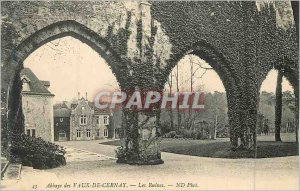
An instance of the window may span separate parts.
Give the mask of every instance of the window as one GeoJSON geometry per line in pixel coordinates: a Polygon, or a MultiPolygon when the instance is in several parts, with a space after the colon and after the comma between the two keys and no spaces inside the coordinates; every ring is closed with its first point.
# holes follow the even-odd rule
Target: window
{"type": "Polygon", "coordinates": [[[91,130],[89,129],[87,129],[87,133],[86,136],[89,137],[91,136],[91,130]]]}
{"type": "Polygon", "coordinates": [[[36,135],[36,133],[35,129],[27,129],[26,132],[27,135],[30,136],[35,137],[36,135]]]}
{"type": "Polygon", "coordinates": [[[97,130],[97,137],[100,137],[100,130],[97,130]]]}
{"type": "Polygon", "coordinates": [[[59,132],[59,138],[65,138],[66,136],[66,132],[62,130],[62,131],[59,132]]]}
{"type": "Polygon", "coordinates": [[[87,116],[85,115],[81,115],[80,120],[80,124],[82,125],[86,125],[87,123],[87,116]]]}
{"type": "Polygon", "coordinates": [[[29,137],[31,134],[30,133],[30,129],[28,129],[27,128],[26,133],[29,137]]]}
{"type": "Polygon", "coordinates": [[[118,136],[118,131],[117,127],[114,131],[115,133],[115,137],[118,136]]]}
{"type": "Polygon", "coordinates": [[[104,137],[108,137],[108,129],[106,127],[104,130],[104,137]]]}
{"type": "Polygon", "coordinates": [[[100,124],[100,116],[96,116],[96,124],[100,124]]]}
{"type": "Polygon", "coordinates": [[[60,118],[60,122],[63,122],[63,118],[60,118]]]}
{"type": "Polygon", "coordinates": [[[103,116],[103,123],[104,125],[108,125],[109,124],[109,120],[108,116],[103,116]]]}
{"type": "Polygon", "coordinates": [[[23,82],[22,92],[23,91],[30,91],[30,87],[29,82],[23,82]]]}
{"type": "Polygon", "coordinates": [[[79,138],[81,137],[81,130],[76,130],[76,137],[79,138]]]}

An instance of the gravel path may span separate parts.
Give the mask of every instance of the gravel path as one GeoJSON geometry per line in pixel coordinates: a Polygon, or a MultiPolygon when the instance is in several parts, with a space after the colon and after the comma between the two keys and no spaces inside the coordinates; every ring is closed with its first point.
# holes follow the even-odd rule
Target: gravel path
{"type": "MultiPolygon", "coordinates": [[[[25,166],[22,172],[22,179],[17,183],[13,184],[13,188],[32,189],[32,184],[38,184],[38,189],[48,189],[57,190],[58,185],[71,184],[70,190],[78,189],[89,190],[143,190],[147,189],[158,190],[207,190],[211,189],[218,190],[230,190],[235,189],[242,190],[299,190],[299,177],[298,156],[261,159],[231,159],[209,158],[183,155],[168,153],[161,153],[165,163],[161,165],[151,166],[134,166],[123,164],[116,164],[115,160],[99,160],[91,154],[93,160],[77,160],[69,161],[66,166],[48,170],[34,170],[25,166]],[[53,183],[52,187],[49,183],[53,183]]],[[[62,145],[84,150],[88,153],[95,153],[105,157],[113,157],[115,147],[106,145],[99,144],[99,140],[89,142],[62,143],[62,145]]]]}

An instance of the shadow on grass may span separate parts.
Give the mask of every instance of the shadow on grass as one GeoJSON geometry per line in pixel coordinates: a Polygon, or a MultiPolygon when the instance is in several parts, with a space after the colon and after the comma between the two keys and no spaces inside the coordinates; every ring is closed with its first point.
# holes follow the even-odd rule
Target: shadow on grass
{"type": "MultiPolygon", "coordinates": [[[[222,141],[216,142],[213,140],[208,141],[196,140],[190,140],[168,139],[163,139],[161,143],[161,151],[173,153],[186,155],[206,157],[219,158],[270,158],[277,157],[294,156],[298,156],[299,151],[298,150],[298,144],[295,142],[285,142],[259,141],[257,144],[257,149],[252,151],[232,151],[230,148],[230,142],[226,142],[222,141]]],[[[120,146],[121,142],[118,140],[112,141],[100,143],[100,144],[109,145],[120,146]]]]}

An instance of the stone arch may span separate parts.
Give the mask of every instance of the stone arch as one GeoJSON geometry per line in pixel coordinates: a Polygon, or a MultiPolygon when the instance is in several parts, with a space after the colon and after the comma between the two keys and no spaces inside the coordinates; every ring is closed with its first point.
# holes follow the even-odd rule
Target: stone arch
{"type": "MultiPolygon", "coordinates": [[[[286,56],[282,56],[284,57],[279,58],[267,68],[263,74],[263,76],[259,79],[258,84],[258,90],[257,88],[258,94],[258,101],[257,105],[259,105],[260,95],[259,91],[260,92],[263,81],[267,78],[267,76],[270,72],[270,71],[274,69],[281,72],[284,77],[285,77],[292,87],[294,91],[295,99],[295,111],[296,131],[296,140],[298,143],[298,136],[299,122],[298,124],[299,118],[299,74],[298,72],[299,68],[298,63],[296,63],[290,59],[286,56]]],[[[276,82],[277,81],[273,82],[276,83],[276,82]]]]}
{"type": "Polygon", "coordinates": [[[267,76],[272,69],[274,69],[278,71],[281,71],[284,77],[286,78],[293,88],[296,94],[298,93],[299,87],[299,77],[297,64],[292,61],[292,60],[286,57],[281,57],[283,58],[279,58],[265,70],[259,81],[258,87],[258,91],[260,91],[262,83],[267,77],[267,76]]]}
{"type": "Polygon", "coordinates": [[[238,77],[234,74],[234,69],[230,67],[228,60],[215,48],[208,43],[203,40],[197,43],[192,46],[185,49],[182,53],[175,56],[169,61],[165,69],[165,73],[163,81],[163,85],[167,82],[167,78],[171,72],[173,68],[177,65],[180,59],[189,54],[193,54],[206,61],[216,72],[220,78],[224,86],[226,93],[227,97],[228,109],[228,113],[231,109],[238,107],[237,101],[239,101],[238,96],[238,83],[237,81],[238,77]],[[234,104],[234,106],[230,107],[228,106],[234,104]],[[232,101],[234,100],[235,104],[232,101]]]}
{"type": "Polygon", "coordinates": [[[14,126],[16,126],[12,123],[16,123],[20,124],[16,118],[22,116],[21,107],[21,101],[20,96],[21,92],[20,83],[19,75],[23,67],[23,62],[30,54],[43,45],[53,40],[67,36],[73,37],[88,45],[99,54],[102,58],[106,60],[117,80],[122,89],[122,82],[130,82],[129,76],[129,71],[126,64],[122,60],[120,56],[113,50],[108,42],[104,38],[100,37],[97,33],[85,26],[73,20],[66,20],[64,21],[60,21],[49,25],[37,31],[31,35],[19,44],[14,50],[9,59],[10,63],[6,67],[4,72],[11,74],[8,78],[3,80],[8,82],[8,87],[6,87],[8,91],[8,119],[7,128],[10,129],[14,126]]]}
{"type": "MultiPolygon", "coordinates": [[[[221,53],[214,47],[205,41],[203,40],[197,43],[192,46],[185,49],[181,54],[173,55],[173,58],[169,60],[168,64],[165,68],[165,78],[163,81],[162,79],[163,85],[167,82],[167,78],[171,72],[173,68],[177,65],[180,59],[189,54],[193,54],[206,61],[216,72],[220,78],[224,86],[226,93],[227,98],[228,114],[227,112],[230,127],[230,131],[231,137],[236,137],[240,136],[240,128],[242,125],[242,120],[240,120],[241,115],[238,111],[240,110],[242,99],[243,94],[239,87],[239,78],[235,72],[236,70],[233,65],[232,67],[229,62],[225,57],[222,53],[221,53]]],[[[231,139],[233,146],[237,140],[235,140],[231,139]]]]}
{"type": "Polygon", "coordinates": [[[123,63],[121,57],[112,49],[110,45],[106,39],[99,36],[96,32],[81,24],[73,20],[66,20],[64,21],[60,21],[49,25],[34,33],[26,39],[20,43],[14,51],[12,55],[12,59],[11,63],[17,66],[23,63],[24,60],[34,51],[43,45],[51,41],[62,37],[69,36],[73,37],[88,45],[93,49],[106,60],[108,64],[111,68],[113,73],[116,77],[120,85],[124,78],[129,72],[127,65],[123,63]]]}
{"type": "Polygon", "coordinates": [[[170,60],[165,68],[165,75],[163,80],[163,84],[167,83],[167,78],[171,72],[174,67],[176,66],[180,59],[189,54],[191,54],[195,55],[204,60],[214,69],[219,76],[225,88],[226,92],[237,88],[237,84],[236,79],[233,68],[230,67],[225,57],[212,46],[208,43],[203,40],[197,43],[196,43],[192,46],[187,48],[181,53],[176,55],[170,60]]]}

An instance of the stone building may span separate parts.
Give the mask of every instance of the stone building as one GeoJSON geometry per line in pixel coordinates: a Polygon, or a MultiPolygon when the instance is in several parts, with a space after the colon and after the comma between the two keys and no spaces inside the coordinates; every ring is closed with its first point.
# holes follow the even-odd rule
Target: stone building
{"type": "Polygon", "coordinates": [[[48,89],[50,85],[50,81],[43,81],[39,80],[35,74],[28,68],[24,68],[20,74],[21,79],[23,83],[23,88],[21,93],[22,97],[22,107],[24,115],[25,121],[25,134],[35,137],[40,137],[47,141],[54,142],[53,115],[53,105],[52,100],[54,96],[48,89]]]}
{"type": "Polygon", "coordinates": [[[69,141],[70,139],[70,122],[71,110],[64,102],[60,108],[54,108],[54,141],[69,141]]]}
{"type": "Polygon", "coordinates": [[[89,102],[87,99],[82,97],[75,102],[71,104],[70,127],[70,140],[91,140],[107,138],[116,138],[115,131],[113,127],[112,118],[112,114],[110,111],[98,110],[94,108],[93,103],[89,102]]]}
{"type": "Polygon", "coordinates": [[[100,139],[103,138],[115,138],[115,132],[112,118],[112,114],[110,111],[104,110],[95,109],[96,128],[96,131],[97,137],[95,137],[100,139]]]}

